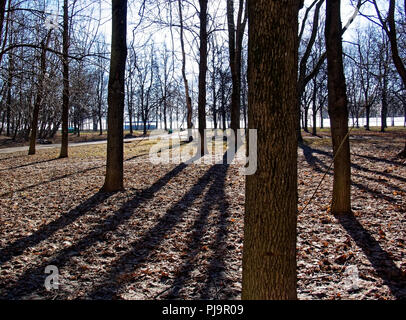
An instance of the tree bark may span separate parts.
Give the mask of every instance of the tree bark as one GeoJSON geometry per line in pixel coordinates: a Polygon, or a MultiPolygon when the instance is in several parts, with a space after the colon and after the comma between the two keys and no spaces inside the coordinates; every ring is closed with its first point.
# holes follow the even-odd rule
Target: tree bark
{"type": "Polygon", "coordinates": [[[296,262],[297,184],[297,150],[298,144],[296,135],[297,113],[298,15],[300,1],[294,0],[282,1],[248,0],[249,24],[249,65],[248,70],[249,96],[248,121],[249,129],[257,129],[258,140],[257,145],[257,172],[253,175],[247,176],[246,181],[242,294],[242,299],[297,299],[296,262]]]}
{"type": "Polygon", "coordinates": [[[7,88],[6,109],[7,120],[6,127],[6,135],[10,137],[10,130],[11,110],[11,103],[12,101],[11,90],[13,83],[13,71],[14,63],[12,53],[10,53],[9,58],[9,68],[8,73],[7,88]]]}
{"type": "Polygon", "coordinates": [[[351,214],[351,209],[350,193],[351,185],[350,156],[350,147],[348,133],[348,116],[346,87],[343,64],[342,51],[340,8],[340,0],[327,0],[326,7],[326,25],[325,29],[328,77],[328,109],[331,122],[331,129],[334,159],[334,171],[333,194],[331,211],[335,214],[351,214]]]}
{"type": "Polygon", "coordinates": [[[126,37],[127,21],[127,0],[112,0],[112,36],[111,53],[110,68],[108,88],[108,128],[107,151],[107,161],[105,182],[102,190],[106,192],[116,192],[124,189],[123,180],[123,130],[124,112],[125,96],[124,92],[125,84],[125,71],[127,51],[126,37]]]}
{"type": "Polygon", "coordinates": [[[317,79],[318,78],[314,77],[313,82],[313,87],[312,106],[312,135],[315,136],[317,135],[317,93],[318,88],[317,85],[317,79]]]}
{"type": "Polygon", "coordinates": [[[69,51],[69,19],[68,4],[68,0],[64,0],[63,11],[63,54],[62,58],[63,70],[63,92],[62,115],[62,138],[61,145],[60,158],[64,158],[68,157],[68,133],[69,111],[69,102],[70,98],[69,85],[69,57],[68,59],[69,51]]]}
{"type": "MultiPolygon", "coordinates": [[[[397,39],[397,34],[395,20],[395,12],[396,0],[390,0],[390,3],[388,15],[388,22],[389,28],[387,32],[391,45],[391,49],[393,61],[398,72],[401,77],[404,86],[406,86],[406,68],[399,54],[397,39]]],[[[406,142],[405,147],[403,151],[398,155],[401,157],[406,157],[406,142]]],[[[405,9],[406,11],[406,6],[405,9]]]]}
{"type": "Polygon", "coordinates": [[[207,48],[208,44],[207,23],[207,4],[208,0],[199,0],[200,8],[200,47],[199,51],[200,55],[199,68],[199,80],[198,109],[198,113],[200,148],[201,155],[205,155],[207,153],[207,149],[205,136],[206,122],[206,86],[207,64],[207,48]]]}

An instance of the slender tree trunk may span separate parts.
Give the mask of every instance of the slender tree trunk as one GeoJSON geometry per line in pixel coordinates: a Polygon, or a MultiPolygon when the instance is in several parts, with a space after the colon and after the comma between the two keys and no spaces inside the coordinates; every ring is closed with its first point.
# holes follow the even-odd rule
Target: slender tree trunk
{"type": "MultiPolygon", "coordinates": [[[[301,132],[300,120],[301,114],[301,103],[302,97],[305,91],[306,85],[311,78],[316,76],[321,65],[317,66],[313,69],[313,76],[306,76],[307,66],[308,60],[311,54],[311,52],[317,36],[317,31],[319,27],[319,22],[320,10],[324,0],[321,0],[317,2],[314,12],[312,31],[305,51],[300,61],[299,66],[299,73],[297,89],[298,90],[297,109],[298,114],[296,131],[297,137],[299,143],[303,143],[303,138],[301,132]]],[[[302,37],[302,33],[298,36],[302,37]]],[[[308,131],[306,127],[304,131],[308,131]]]]}
{"type": "MultiPolygon", "coordinates": [[[[11,103],[12,101],[11,90],[13,82],[14,62],[13,57],[13,53],[12,50],[9,54],[8,62],[9,62],[8,78],[7,83],[7,97],[6,102],[7,106],[6,111],[7,116],[6,133],[7,136],[10,136],[10,132],[11,112],[11,103]]],[[[12,35],[10,31],[9,42],[11,43],[13,42],[12,35]]],[[[12,20],[10,20],[10,28],[12,25],[12,20]]],[[[6,43],[6,39],[4,39],[4,44],[6,43]]],[[[10,1],[9,3],[9,9],[10,7],[10,1]]]]}
{"type": "Polygon", "coordinates": [[[207,4],[208,0],[199,0],[200,8],[200,44],[199,79],[199,85],[198,108],[199,131],[200,137],[200,147],[201,155],[205,155],[207,152],[206,140],[205,136],[206,122],[206,86],[207,64],[207,47],[208,43],[207,24],[207,4]]]}
{"type": "MultiPolygon", "coordinates": [[[[4,48],[7,41],[8,29],[8,23],[6,17],[6,6],[7,0],[0,0],[0,47],[4,48]],[[3,36],[3,33],[4,23],[6,20],[6,26],[5,31],[3,36]]],[[[2,63],[2,59],[4,54],[2,49],[2,53],[0,53],[0,64],[2,63]]],[[[8,9],[12,8],[11,7],[11,0],[10,0],[8,5],[8,9]]],[[[7,14],[7,18],[9,16],[10,12],[10,10],[7,14]]]]}
{"type": "Polygon", "coordinates": [[[383,81],[384,82],[382,96],[381,104],[382,102],[381,117],[381,132],[385,132],[385,130],[387,127],[387,115],[388,109],[387,90],[387,81],[386,75],[383,81]]]}
{"type": "Polygon", "coordinates": [[[313,118],[312,121],[313,122],[312,133],[313,136],[317,136],[317,111],[318,111],[316,106],[313,111],[313,116],[312,114],[313,118]]]}
{"type": "Polygon", "coordinates": [[[371,107],[368,103],[365,108],[366,108],[366,122],[365,129],[368,131],[370,131],[370,111],[371,107]]]}
{"type": "MultiPolygon", "coordinates": [[[[0,135],[2,134],[4,127],[5,118],[6,114],[6,111],[3,111],[0,130],[0,135]]],[[[405,119],[406,120],[406,116],[405,119]]],[[[406,125],[406,121],[405,122],[406,125]]]]}
{"type": "Polygon", "coordinates": [[[231,112],[231,120],[230,127],[234,132],[235,135],[240,127],[240,119],[241,97],[241,68],[242,48],[242,44],[247,18],[247,11],[244,7],[245,0],[239,0],[239,6],[237,18],[237,25],[235,25],[234,18],[234,0],[227,0],[227,15],[229,42],[229,52],[230,66],[232,78],[231,112]]]}
{"type": "Polygon", "coordinates": [[[215,41],[213,41],[212,46],[213,46],[212,59],[212,66],[213,70],[211,82],[212,88],[211,86],[212,92],[212,101],[213,99],[212,106],[212,113],[213,119],[214,129],[217,129],[217,101],[216,82],[216,70],[217,68],[215,59],[216,55],[217,51],[216,53],[215,41]]]}
{"type": "Polygon", "coordinates": [[[106,178],[102,190],[106,192],[113,192],[123,190],[123,130],[124,112],[125,96],[124,92],[125,88],[125,71],[127,51],[126,37],[127,17],[127,0],[112,0],[112,36],[111,53],[110,68],[108,90],[108,130],[106,178]]]}
{"type": "Polygon", "coordinates": [[[186,100],[187,110],[187,120],[188,136],[188,140],[190,143],[193,139],[192,130],[191,130],[193,126],[192,121],[193,110],[192,107],[192,101],[189,92],[189,86],[186,74],[186,57],[184,39],[184,34],[183,36],[184,30],[183,22],[182,7],[181,0],[178,0],[178,4],[180,21],[180,36],[182,55],[182,75],[184,83],[186,100]]]}
{"type": "Polygon", "coordinates": [[[324,118],[323,111],[323,105],[321,105],[320,108],[320,129],[323,129],[324,127],[324,120],[323,116],[324,118]]]}
{"type": "Polygon", "coordinates": [[[68,0],[64,0],[63,11],[64,11],[63,18],[63,54],[62,58],[63,62],[63,93],[62,116],[62,138],[61,145],[60,158],[64,158],[68,157],[68,133],[69,111],[69,102],[70,98],[69,85],[69,57],[68,59],[69,51],[69,19],[68,4],[68,0]]]}
{"type": "Polygon", "coordinates": [[[249,18],[249,64],[248,73],[249,93],[248,124],[250,129],[258,129],[257,172],[253,175],[247,176],[246,183],[242,293],[242,299],[297,299],[296,262],[297,181],[297,149],[298,145],[296,133],[297,113],[298,25],[299,0],[278,1],[260,0],[249,0],[248,4],[249,18]]]}
{"type": "Polygon", "coordinates": [[[307,106],[307,103],[304,109],[304,131],[308,133],[309,132],[308,125],[308,116],[309,106],[307,106]]]}
{"type": "Polygon", "coordinates": [[[350,157],[350,149],[348,133],[348,114],[346,88],[343,64],[342,51],[340,8],[340,0],[327,0],[326,7],[326,25],[325,29],[327,56],[328,74],[328,108],[330,117],[334,159],[334,171],[333,194],[332,205],[331,209],[334,214],[351,214],[351,208],[350,194],[351,184],[350,157]]]}
{"type": "Polygon", "coordinates": [[[49,31],[47,36],[42,42],[41,48],[40,67],[40,76],[39,74],[37,93],[35,100],[33,111],[33,115],[31,127],[31,132],[29,150],[28,155],[34,155],[36,152],[35,148],[36,144],[37,135],[38,127],[38,120],[40,108],[43,102],[44,94],[44,84],[46,69],[46,52],[48,44],[50,39],[51,31],[49,31]]]}
{"type": "MultiPolygon", "coordinates": [[[[99,135],[103,135],[103,132],[102,119],[101,111],[99,113],[99,119],[100,131],[99,135]]],[[[101,106],[100,109],[101,110],[101,106]]]]}
{"type": "Polygon", "coordinates": [[[7,121],[6,126],[6,135],[9,136],[10,136],[10,130],[11,112],[11,104],[12,100],[11,93],[12,81],[13,73],[11,65],[13,64],[12,59],[10,56],[10,61],[8,80],[8,87],[7,91],[6,108],[7,121]]]}

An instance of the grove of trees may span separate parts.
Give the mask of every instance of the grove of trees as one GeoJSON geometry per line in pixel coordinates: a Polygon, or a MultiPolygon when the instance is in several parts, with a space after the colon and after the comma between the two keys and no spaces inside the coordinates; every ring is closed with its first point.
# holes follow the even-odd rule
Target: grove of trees
{"type": "MultiPolygon", "coordinates": [[[[296,228],[298,208],[297,179],[297,151],[304,131],[316,137],[324,127],[330,127],[333,148],[334,178],[331,210],[333,214],[351,215],[351,184],[350,127],[372,131],[371,118],[381,119],[377,125],[383,134],[400,117],[406,126],[406,2],[392,0],[388,1],[292,0],[280,1],[258,0],[176,0],[138,1],[112,0],[111,7],[97,0],[50,0],[32,1],[1,0],[0,5],[0,134],[16,141],[29,142],[29,155],[35,154],[38,139],[51,139],[61,134],[60,158],[68,158],[69,134],[79,135],[84,129],[102,133],[107,130],[107,152],[105,184],[100,188],[104,192],[115,192],[124,190],[123,141],[127,129],[132,137],[140,129],[145,136],[152,128],[190,130],[197,127],[200,134],[200,151],[203,156],[207,151],[204,132],[206,128],[256,129],[258,133],[258,170],[246,179],[242,299],[296,299],[296,228]]],[[[406,142],[404,150],[393,150],[393,155],[406,158],[406,142]]],[[[192,141],[192,131],[188,131],[188,142],[192,141]]]]}

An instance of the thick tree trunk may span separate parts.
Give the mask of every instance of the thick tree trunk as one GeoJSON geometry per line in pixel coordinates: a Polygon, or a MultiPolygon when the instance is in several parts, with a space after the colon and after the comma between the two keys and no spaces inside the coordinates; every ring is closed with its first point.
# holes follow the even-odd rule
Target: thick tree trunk
{"type": "Polygon", "coordinates": [[[208,43],[207,24],[207,4],[208,0],[199,0],[200,8],[200,44],[199,79],[199,84],[198,107],[198,115],[200,142],[200,149],[201,155],[205,155],[207,152],[206,140],[205,136],[206,122],[206,86],[207,64],[207,47],[208,43]]]}
{"type": "Polygon", "coordinates": [[[63,93],[62,116],[62,138],[61,145],[60,158],[64,158],[68,157],[68,133],[69,111],[69,102],[70,98],[69,85],[69,60],[68,56],[69,52],[69,19],[68,4],[68,0],[64,0],[63,11],[64,11],[63,18],[63,54],[62,58],[63,62],[63,93]]]}
{"type": "Polygon", "coordinates": [[[125,86],[125,71],[127,51],[126,37],[127,17],[127,0],[112,0],[112,36],[111,53],[110,68],[108,90],[108,129],[107,156],[106,179],[102,190],[106,192],[113,192],[123,190],[123,129],[125,96],[124,92],[125,86]]]}
{"type": "Polygon", "coordinates": [[[248,2],[249,20],[249,66],[248,71],[249,93],[248,124],[250,129],[258,129],[257,172],[246,178],[246,195],[245,208],[242,299],[296,299],[296,232],[297,210],[297,139],[296,132],[297,116],[297,87],[298,13],[300,0],[279,1],[252,0],[248,2]]]}
{"type": "MultiPolygon", "coordinates": [[[[387,32],[391,45],[391,49],[393,61],[398,72],[402,79],[403,85],[406,86],[406,68],[399,54],[397,39],[397,34],[395,18],[396,0],[390,0],[390,3],[388,15],[388,22],[389,28],[387,32]]],[[[398,155],[401,157],[406,157],[406,142],[405,147],[403,151],[398,155]]]]}
{"type": "Polygon", "coordinates": [[[328,107],[331,123],[331,128],[334,159],[334,172],[333,195],[331,211],[335,214],[347,214],[351,213],[350,191],[351,187],[350,154],[350,147],[348,133],[348,117],[347,100],[345,79],[343,66],[342,49],[340,10],[340,0],[327,0],[326,7],[326,25],[325,29],[328,72],[328,107]]]}

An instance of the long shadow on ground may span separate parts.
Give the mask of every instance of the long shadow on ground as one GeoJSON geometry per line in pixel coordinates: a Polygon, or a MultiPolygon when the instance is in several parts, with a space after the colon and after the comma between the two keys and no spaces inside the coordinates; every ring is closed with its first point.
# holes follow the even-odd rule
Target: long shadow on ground
{"type": "MultiPolygon", "coordinates": [[[[168,210],[164,216],[140,239],[130,244],[131,250],[119,258],[110,268],[109,272],[99,284],[90,293],[86,294],[86,298],[97,299],[111,299],[115,297],[120,289],[124,284],[120,279],[122,275],[129,273],[133,273],[140,269],[147,261],[157,247],[161,244],[165,237],[182,219],[184,215],[191,206],[196,198],[203,193],[207,186],[212,185],[207,194],[215,190],[221,192],[214,199],[210,199],[211,204],[208,203],[209,199],[207,198],[194,225],[194,233],[190,245],[191,255],[195,254],[200,246],[200,241],[209,212],[217,199],[219,202],[223,195],[222,191],[227,170],[227,165],[216,164],[210,168],[184,196],[168,210]]],[[[172,298],[176,297],[180,289],[190,275],[192,265],[186,260],[181,268],[180,276],[174,282],[174,286],[171,295],[172,298]]],[[[220,227],[222,235],[215,238],[218,242],[225,236],[226,230],[224,226],[224,217],[220,217],[220,227]]],[[[214,276],[219,270],[213,266],[209,271],[209,278],[214,276]]],[[[226,211],[227,205],[222,205],[226,211]]],[[[133,282],[139,279],[132,279],[133,282]]],[[[225,267],[220,267],[221,271],[225,267]]]]}
{"type": "MultiPolygon", "coordinates": [[[[75,256],[79,255],[85,250],[89,248],[96,243],[106,241],[105,236],[108,232],[114,231],[131,217],[135,209],[143,203],[148,201],[153,198],[154,194],[162,188],[174,177],[187,167],[185,164],[181,164],[161,178],[148,188],[143,190],[132,199],[127,202],[118,210],[113,214],[100,222],[89,234],[74,244],[59,251],[55,256],[39,265],[29,268],[19,277],[17,281],[8,287],[3,289],[0,299],[20,299],[29,296],[34,293],[45,293],[44,288],[44,281],[46,276],[44,273],[45,267],[49,265],[55,265],[61,268],[71,260],[75,256]]],[[[30,239],[35,243],[39,242],[35,236],[27,240],[24,240],[20,243],[28,244],[30,239]]],[[[52,233],[56,231],[56,225],[50,229],[52,233]]],[[[15,249],[17,254],[20,249],[15,249]]],[[[62,224],[66,226],[67,222],[62,224]]],[[[41,242],[44,239],[39,238],[41,242]]]]}
{"type": "MultiPolygon", "coordinates": [[[[229,165],[224,165],[216,164],[210,170],[211,185],[206,193],[198,215],[192,227],[192,235],[187,245],[188,249],[187,254],[183,260],[183,263],[178,270],[176,278],[172,282],[171,287],[165,290],[165,294],[162,294],[161,298],[168,299],[179,299],[180,292],[191,277],[192,270],[199,268],[196,264],[196,257],[202,250],[203,244],[203,238],[206,231],[207,223],[207,219],[212,210],[218,208],[219,214],[217,224],[217,230],[214,243],[209,246],[214,251],[210,258],[209,266],[205,276],[207,280],[200,288],[195,288],[200,294],[202,299],[206,299],[210,296],[213,297],[218,294],[218,289],[213,294],[212,290],[216,285],[216,281],[221,282],[223,278],[225,269],[224,256],[220,249],[228,233],[227,229],[229,212],[228,213],[229,204],[226,200],[224,191],[227,172],[229,165]]],[[[197,183],[202,185],[202,180],[197,183]]]]}
{"type": "MultiPolygon", "coordinates": [[[[336,217],[339,222],[353,239],[366,256],[379,277],[384,281],[384,284],[388,286],[392,294],[398,299],[406,299],[406,280],[405,273],[399,268],[396,265],[391,257],[380,245],[353,215],[337,215],[336,217]]],[[[320,159],[313,154],[319,154],[331,157],[331,153],[322,150],[314,149],[305,145],[301,145],[306,160],[317,172],[324,173],[329,167],[320,159]]],[[[385,195],[359,183],[351,182],[355,187],[362,189],[376,196],[384,199],[389,202],[397,200],[385,195]]],[[[376,172],[359,166],[360,165],[353,164],[352,166],[359,170],[370,172],[376,172]]],[[[401,177],[393,176],[394,179],[401,177]]]]}

